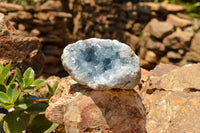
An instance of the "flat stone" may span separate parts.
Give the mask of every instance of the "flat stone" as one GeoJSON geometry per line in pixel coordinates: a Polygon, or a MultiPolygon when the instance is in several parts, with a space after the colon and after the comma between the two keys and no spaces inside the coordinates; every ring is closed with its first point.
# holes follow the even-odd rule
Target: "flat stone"
{"type": "Polygon", "coordinates": [[[167,53],[167,57],[170,59],[181,59],[181,56],[178,52],[170,51],[167,53]]]}
{"type": "Polygon", "coordinates": [[[104,39],[91,38],[86,40],[81,40],[73,44],[66,46],[63,51],[62,60],[63,65],[65,69],[72,77],[74,79],[83,85],[87,85],[89,87],[93,89],[110,89],[114,88],[127,89],[133,89],[139,82],[141,76],[140,71],[140,66],[139,59],[132,50],[129,46],[116,40],[104,39]]]}
{"type": "Polygon", "coordinates": [[[153,20],[148,23],[150,23],[149,26],[149,30],[152,36],[153,36],[159,39],[162,39],[173,32],[174,30],[174,29],[173,25],[167,22],[164,22],[153,19],[153,20]]]}
{"type": "Polygon", "coordinates": [[[192,21],[178,17],[178,16],[171,14],[170,13],[167,17],[167,22],[168,22],[175,26],[175,27],[179,27],[182,28],[193,24],[192,21]]]}

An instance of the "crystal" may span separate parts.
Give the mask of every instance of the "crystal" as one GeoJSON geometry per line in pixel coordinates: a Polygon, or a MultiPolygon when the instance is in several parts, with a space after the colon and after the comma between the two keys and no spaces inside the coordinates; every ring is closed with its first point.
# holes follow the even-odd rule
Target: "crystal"
{"type": "Polygon", "coordinates": [[[139,59],[129,46],[116,40],[104,39],[91,38],[86,40],[80,40],[72,44],[67,45],[64,49],[61,57],[64,68],[71,76],[75,80],[81,84],[86,85],[91,88],[97,90],[114,89],[118,88],[119,89],[132,89],[139,83],[141,75],[139,59]]]}

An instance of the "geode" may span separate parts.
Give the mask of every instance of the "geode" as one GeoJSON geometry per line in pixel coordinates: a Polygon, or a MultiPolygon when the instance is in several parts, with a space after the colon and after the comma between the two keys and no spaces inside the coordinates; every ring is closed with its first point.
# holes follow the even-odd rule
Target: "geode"
{"type": "Polygon", "coordinates": [[[64,48],[63,53],[61,59],[62,59],[62,63],[65,69],[71,76],[75,80],[81,84],[97,90],[114,89],[132,89],[139,83],[141,75],[139,59],[129,46],[116,40],[104,39],[91,38],[91,39],[77,41],[76,43],[70,44],[64,48]]]}

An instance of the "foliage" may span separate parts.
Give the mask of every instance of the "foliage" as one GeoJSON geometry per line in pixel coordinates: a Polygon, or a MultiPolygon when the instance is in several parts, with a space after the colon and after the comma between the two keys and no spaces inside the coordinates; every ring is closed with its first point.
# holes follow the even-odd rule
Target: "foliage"
{"type": "MultiPolygon", "coordinates": [[[[46,109],[48,105],[48,99],[42,98],[38,98],[34,96],[29,94],[33,89],[38,88],[46,84],[47,83],[43,80],[35,80],[34,77],[34,72],[32,68],[28,68],[22,75],[21,71],[17,68],[15,74],[12,75],[8,72],[10,71],[11,61],[8,65],[4,66],[0,63],[0,108],[2,109],[6,109],[8,113],[0,113],[0,130],[3,126],[3,130],[7,133],[15,133],[32,132],[36,132],[40,133],[49,132],[53,129],[57,127],[57,124],[53,123],[52,123],[45,118],[44,114],[46,109]]],[[[51,88],[53,88],[53,93],[57,87],[57,85],[55,85],[51,88]]]]}

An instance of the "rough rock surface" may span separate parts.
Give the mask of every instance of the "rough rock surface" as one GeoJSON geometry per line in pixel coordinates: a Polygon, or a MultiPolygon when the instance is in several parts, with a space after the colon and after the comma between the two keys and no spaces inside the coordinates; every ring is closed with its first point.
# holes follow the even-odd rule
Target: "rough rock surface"
{"type": "Polygon", "coordinates": [[[187,50],[189,49],[189,45],[192,38],[194,34],[192,33],[179,30],[177,30],[177,31],[173,33],[165,38],[164,37],[163,43],[164,43],[166,47],[173,49],[183,49],[187,50]]]}
{"type": "Polygon", "coordinates": [[[166,49],[164,44],[157,40],[153,38],[149,38],[146,44],[146,48],[147,48],[154,51],[156,53],[160,55],[162,55],[165,51],[166,49]]]}
{"type": "Polygon", "coordinates": [[[156,20],[153,19],[149,24],[149,30],[152,36],[153,36],[159,39],[162,39],[168,35],[173,32],[174,28],[173,25],[167,22],[163,22],[156,20]]]}
{"type": "Polygon", "coordinates": [[[94,89],[111,89],[115,88],[126,89],[131,89],[135,87],[139,83],[141,74],[140,73],[140,67],[138,58],[129,46],[116,40],[102,39],[93,38],[86,40],[81,40],[73,44],[67,45],[63,51],[62,61],[64,68],[69,72],[73,79],[74,79],[80,83],[94,89]]]}
{"type": "Polygon", "coordinates": [[[192,42],[190,48],[191,50],[199,54],[200,56],[200,33],[197,33],[192,40],[192,42]]]}
{"type": "Polygon", "coordinates": [[[32,67],[35,71],[35,72],[38,76],[41,72],[43,68],[44,64],[44,56],[40,51],[39,49],[40,47],[39,39],[35,37],[26,37],[18,33],[15,29],[8,21],[4,15],[0,13],[0,58],[1,56],[0,61],[3,64],[7,64],[11,59],[12,61],[12,66],[13,68],[18,67],[22,69],[23,70],[29,67],[32,67]]]}
{"type": "Polygon", "coordinates": [[[200,73],[200,64],[188,65],[181,67],[173,66],[175,65],[160,64],[152,71],[149,74],[146,85],[142,85],[144,90],[141,91],[141,96],[147,112],[147,119],[146,128],[148,133],[152,133],[159,132],[163,133],[170,132],[197,132],[200,128],[200,118],[199,120],[200,110],[200,79],[199,75],[200,73]]]}
{"type": "Polygon", "coordinates": [[[90,90],[79,84],[75,84],[76,82],[69,77],[61,79],[58,87],[54,96],[50,100],[50,105],[46,111],[46,115],[47,119],[51,121],[56,123],[65,125],[65,133],[81,133],[85,132],[98,133],[108,133],[112,132],[117,133],[123,133],[121,132],[132,133],[136,132],[139,133],[146,133],[145,126],[145,110],[140,98],[136,92],[132,90],[103,90],[99,91],[95,90],[90,90]]]}
{"type": "Polygon", "coordinates": [[[180,18],[175,15],[171,14],[170,13],[167,17],[167,22],[168,22],[177,27],[178,27],[182,28],[187,26],[192,25],[192,21],[180,18]]]}

